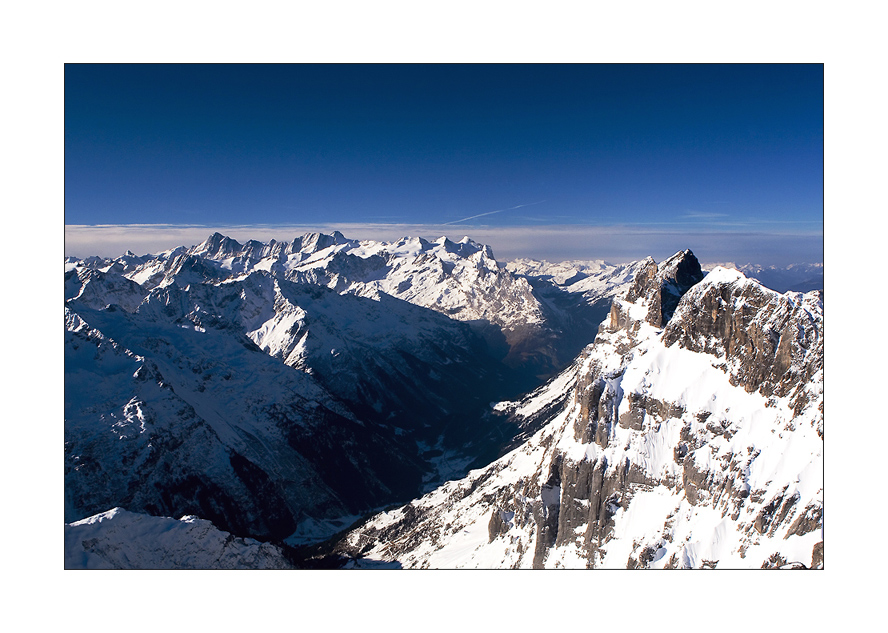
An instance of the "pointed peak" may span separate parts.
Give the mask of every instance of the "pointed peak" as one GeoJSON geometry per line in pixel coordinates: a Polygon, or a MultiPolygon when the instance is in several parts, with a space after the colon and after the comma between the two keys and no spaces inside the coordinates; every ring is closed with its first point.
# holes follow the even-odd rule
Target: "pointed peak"
{"type": "Polygon", "coordinates": [[[208,247],[218,246],[216,245],[220,244],[225,237],[224,235],[218,232],[214,232],[208,236],[200,246],[208,247]]]}
{"type": "Polygon", "coordinates": [[[670,282],[675,285],[683,288],[682,293],[705,277],[699,262],[690,249],[686,249],[676,253],[658,266],[658,277],[664,282],[670,282]]]}
{"type": "Polygon", "coordinates": [[[664,261],[661,265],[666,265],[672,262],[680,261],[685,260],[692,260],[696,261],[696,257],[690,249],[685,249],[675,253],[664,261]]]}
{"type": "Polygon", "coordinates": [[[314,253],[325,249],[335,245],[341,245],[351,243],[343,234],[338,231],[334,231],[332,235],[319,232],[306,233],[300,238],[296,238],[293,243],[295,249],[303,252],[314,253]]]}
{"type": "Polygon", "coordinates": [[[210,257],[210,258],[230,255],[237,251],[241,250],[242,246],[236,241],[218,232],[214,232],[202,243],[190,250],[192,253],[210,257]]]}
{"type": "Polygon", "coordinates": [[[626,301],[633,302],[643,299],[648,306],[647,321],[656,327],[662,327],[669,321],[681,297],[693,286],[704,278],[704,274],[698,261],[690,249],[685,249],[673,255],[659,265],[650,257],[643,260],[636,273],[635,278],[625,296],[626,301]]]}

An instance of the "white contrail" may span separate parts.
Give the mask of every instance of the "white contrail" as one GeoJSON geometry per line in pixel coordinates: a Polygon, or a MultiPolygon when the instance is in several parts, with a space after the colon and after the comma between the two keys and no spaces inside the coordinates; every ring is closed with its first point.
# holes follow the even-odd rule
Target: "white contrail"
{"type": "Polygon", "coordinates": [[[519,205],[506,209],[492,211],[479,214],[461,219],[444,223],[443,225],[445,226],[463,222],[469,220],[485,216],[519,208],[539,204],[546,201],[545,200],[537,202],[519,205]]]}

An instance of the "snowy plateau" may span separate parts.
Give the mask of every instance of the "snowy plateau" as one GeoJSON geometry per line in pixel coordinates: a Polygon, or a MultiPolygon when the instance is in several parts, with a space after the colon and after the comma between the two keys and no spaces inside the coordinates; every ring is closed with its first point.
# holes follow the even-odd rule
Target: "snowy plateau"
{"type": "Polygon", "coordinates": [[[651,258],[619,266],[600,261],[499,263],[489,247],[469,240],[406,238],[393,242],[356,241],[337,234],[307,234],[288,242],[238,242],[216,232],[201,244],[143,256],[65,259],[65,568],[206,569],[368,568],[649,568],[823,568],[823,265],[773,269],[701,264],[689,249],[658,263],[651,258]]]}

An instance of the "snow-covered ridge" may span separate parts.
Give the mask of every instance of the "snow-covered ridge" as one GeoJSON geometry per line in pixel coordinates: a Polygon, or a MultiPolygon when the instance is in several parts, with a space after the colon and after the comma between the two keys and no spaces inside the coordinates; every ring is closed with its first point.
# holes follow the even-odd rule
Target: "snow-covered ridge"
{"type": "Polygon", "coordinates": [[[482,319],[505,325],[518,319],[523,323],[538,323],[543,319],[526,281],[514,278],[497,263],[489,246],[479,244],[466,237],[456,243],[443,236],[432,243],[422,238],[405,238],[392,242],[347,240],[339,231],[329,235],[314,233],[295,238],[292,242],[257,242],[252,240],[243,244],[216,232],[199,245],[188,248],[182,247],[144,258],[126,257],[109,260],[66,261],[66,270],[86,268],[118,273],[148,289],[173,284],[184,286],[194,282],[219,281],[244,277],[254,271],[267,271],[284,279],[317,283],[340,292],[372,297],[380,292],[468,321],[482,319]]]}
{"type": "Polygon", "coordinates": [[[251,539],[238,538],[213,526],[211,522],[192,516],[183,516],[179,520],[130,512],[117,507],[108,511],[65,525],[65,569],[289,569],[294,568],[279,547],[251,539]]]}
{"type": "Polygon", "coordinates": [[[196,247],[176,249],[145,258],[120,258],[98,262],[84,260],[83,267],[95,267],[104,272],[117,272],[149,289],[174,283],[185,285],[194,281],[221,280],[245,276],[255,270],[264,270],[287,279],[320,283],[338,291],[368,296],[381,292],[443,312],[462,320],[485,319],[505,323],[519,310],[525,321],[539,321],[526,283],[502,272],[489,246],[478,244],[466,237],[457,243],[443,237],[433,242],[420,238],[405,238],[392,242],[359,241],[347,239],[338,231],[330,235],[315,233],[296,238],[291,242],[270,242],[266,244],[252,240],[243,244],[216,232],[196,247]],[[503,303],[495,310],[475,296],[490,291],[503,303]]]}
{"type": "Polygon", "coordinates": [[[743,273],[746,277],[755,279],[763,285],[780,293],[789,291],[802,292],[807,292],[824,289],[824,263],[799,263],[781,267],[775,266],[764,266],[757,264],[747,264],[739,265],[732,262],[726,263],[709,263],[703,267],[708,270],[719,267],[735,269],[743,273]]]}
{"type": "Polygon", "coordinates": [[[731,283],[748,281],[748,278],[738,270],[719,266],[716,266],[709,272],[705,278],[705,282],[709,284],[714,284],[731,283]]]}

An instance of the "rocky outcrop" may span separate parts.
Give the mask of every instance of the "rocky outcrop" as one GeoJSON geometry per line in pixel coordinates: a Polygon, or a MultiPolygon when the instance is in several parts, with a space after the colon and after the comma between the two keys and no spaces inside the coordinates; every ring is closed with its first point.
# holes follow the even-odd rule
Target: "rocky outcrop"
{"type": "Polygon", "coordinates": [[[612,331],[632,326],[637,317],[626,312],[626,307],[630,304],[636,305],[636,313],[640,308],[645,310],[643,321],[657,328],[663,327],[670,319],[684,293],[704,277],[700,263],[689,249],[677,253],[659,265],[651,258],[647,258],[639,269],[631,286],[619,302],[614,302],[610,315],[609,327],[612,331]]]}
{"type": "Polygon", "coordinates": [[[812,569],[823,569],[824,565],[824,554],[823,541],[819,541],[814,547],[812,551],[812,569]]]}
{"type": "Polygon", "coordinates": [[[577,385],[574,391],[574,402],[579,408],[579,414],[574,423],[574,436],[576,440],[584,444],[593,442],[602,448],[607,448],[611,436],[612,426],[616,417],[615,407],[619,402],[619,394],[612,381],[600,376],[588,373],[579,377],[577,385]]]}
{"type": "Polygon", "coordinates": [[[506,533],[509,529],[511,520],[514,516],[514,512],[509,512],[495,508],[491,513],[490,519],[488,525],[489,542],[506,533]]]}
{"type": "Polygon", "coordinates": [[[713,272],[714,280],[691,291],[664,332],[663,340],[667,346],[677,344],[689,350],[728,358],[731,362],[729,370],[733,381],[750,391],[759,391],[764,395],[785,396],[809,382],[815,373],[822,370],[823,341],[822,336],[822,296],[819,292],[803,295],[796,293],[778,294],[735,272],[718,269],[713,272]]]}
{"type": "Polygon", "coordinates": [[[659,419],[679,418],[685,413],[685,409],[679,404],[662,401],[644,394],[632,393],[626,395],[626,402],[629,408],[619,416],[619,424],[622,428],[640,431],[644,429],[644,422],[650,416],[659,419]]]}
{"type": "Polygon", "coordinates": [[[562,461],[561,456],[556,455],[550,467],[549,475],[539,492],[541,503],[534,505],[533,517],[536,524],[536,544],[533,560],[533,568],[541,568],[550,548],[557,542],[560,524],[562,491],[561,472],[562,461]]]}

